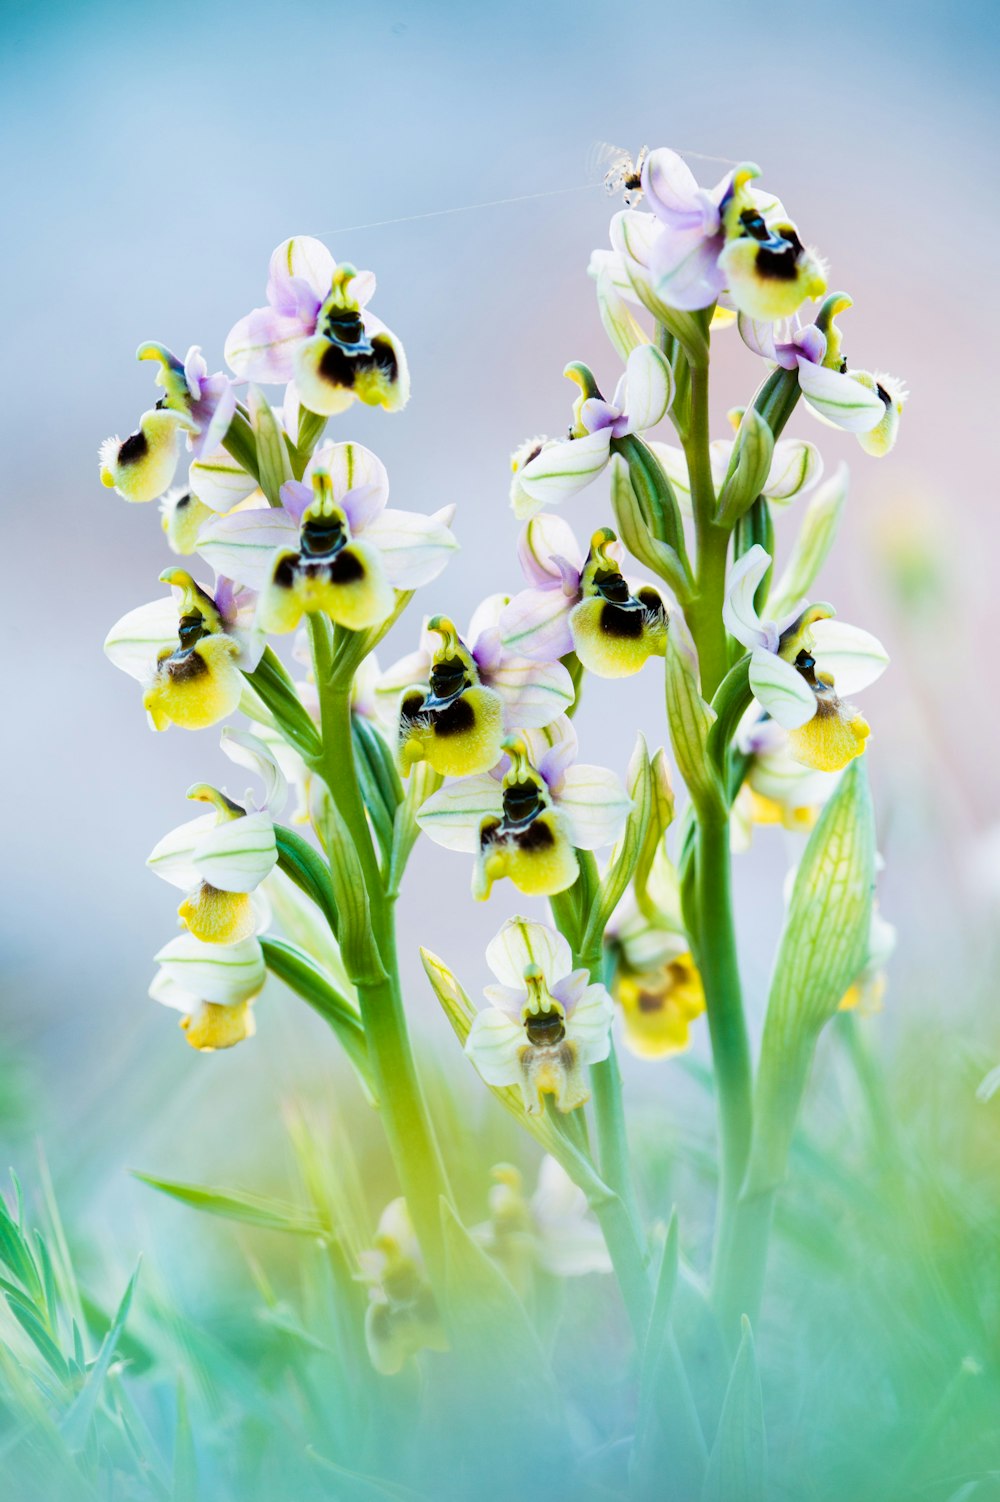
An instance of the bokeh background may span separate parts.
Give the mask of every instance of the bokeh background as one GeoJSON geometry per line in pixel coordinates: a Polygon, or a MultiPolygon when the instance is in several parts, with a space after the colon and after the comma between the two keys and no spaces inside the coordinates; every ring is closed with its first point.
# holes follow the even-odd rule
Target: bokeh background
{"type": "MultiPolygon", "coordinates": [[[[270,249],[292,232],[325,237],[335,255],[378,271],[378,312],[406,342],[414,396],[400,417],[354,409],[330,429],[372,445],[388,464],[396,504],[426,511],[455,500],[462,556],[423,602],[465,620],[482,594],[516,586],[515,525],[506,503],[508,453],[525,436],[564,428],[571,392],[559,374],[569,358],[587,359],[608,383],[616,374],[584,269],[612,211],[592,166],[597,143],[670,145],[709,157],[755,159],[858,305],[845,321],[851,361],[905,376],[913,392],[894,456],[880,463],[800,414],[793,428],[852,464],[853,488],[845,529],[822,588],[844,617],[880,634],[894,666],[865,699],[883,857],[882,911],[900,930],[885,1013],[870,1025],[890,1055],[903,1031],[952,1020],[942,1046],[966,1059],[968,1089],[999,1058],[991,929],[1000,897],[997,674],[996,315],[989,287],[1000,223],[995,180],[997,7],[926,0],[772,4],[510,0],[501,6],[339,0],[57,4],[4,1],[1,88],[4,223],[3,573],[4,715],[2,966],[3,1153],[29,1175],[40,1138],[68,1212],[117,1268],[152,1239],[192,1246],[192,1220],[128,1178],[129,1167],[253,1188],[282,1174],[282,1106],[291,1096],[334,1097],[359,1110],[325,1029],[274,985],[258,1005],[258,1040],[227,1055],[195,1056],[171,1015],[146,999],[154,951],[172,934],[173,897],[142,865],[155,840],[185,817],[188,784],[232,776],[213,733],[150,735],[132,682],[106,664],[100,642],[116,617],[154,595],[165,552],[154,507],[128,507],[97,483],[96,446],[108,432],[128,432],[150,399],[150,373],[131,358],[140,339],[202,345],[213,369],[234,319],[261,301],[270,249]]],[[[480,909],[468,897],[469,862],[420,847],[399,906],[413,1016],[449,1071],[465,1069],[414,961],[418,941],[447,957],[473,991],[485,980],[481,946],[514,905],[508,890],[480,909]]],[[[781,833],[761,831],[739,872],[738,898],[750,1007],[759,1016],[791,853],[781,833]]],[[[578,721],[585,758],[623,768],[638,726],[657,744],[666,736],[653,673],[620,686],[589,686],[578,721]]],[[[720,344],[715,416],[751,392],[755,363],[734,337],[720,344]]],[[[689,1084],[682,1069],[629,1067],[633,1099],[667,1098],[682,1116],[689,1084]]],[[[600,485],[573,507],[581,534],[605,518],[600,485]]],[[[413,645],[416,611],[381,653],[384,663],[413,645]]],[[[197,1285],[197,1268],[178,1256],[177,1280],[197,1285]]],[[[726,169],[691,158],[706,183],[726,169]]],[[[779,548],[787,547],[795,511],[779,522],[779,548]]]]}

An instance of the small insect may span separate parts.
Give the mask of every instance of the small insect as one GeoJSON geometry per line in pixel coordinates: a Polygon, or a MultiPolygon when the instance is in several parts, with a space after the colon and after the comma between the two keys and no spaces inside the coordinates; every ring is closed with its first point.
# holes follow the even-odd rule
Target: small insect
{"type": "Polygon", "coordinates": [[[642,199],[641,175],[643,164],[648,154],[648,147],[643,145],[634,162],[629,152],[608,143],[600,143],[595,147],[594,164],[598,170],[603,169],[603,185],[609,196],[622,192],[624,205],[628,208],[634,207],[642,199]]]}

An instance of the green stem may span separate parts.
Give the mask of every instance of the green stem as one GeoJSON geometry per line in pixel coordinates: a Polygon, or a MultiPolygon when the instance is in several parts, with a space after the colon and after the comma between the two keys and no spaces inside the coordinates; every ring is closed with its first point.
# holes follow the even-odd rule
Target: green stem
{"type": "Polygon", "coordinates": [[[440,1213],[440,1198],[451,1198],[445,1170],[417,1072],[407,1027],[398,970],[393,900],[385,892],[358,779],[351,730],[350,683],[332,675],[332,642],[325,622],[309,616],[316,677],[320,698],[322,749],[311,765],[327,786],[356,851],[367,889],[373,933],[387,978],[357,985],[359,1004],[385,1127],[401,1186],[435,1289],[444,1297],[444,1260],[440,1213]]]}
{"type": "Polygon", "coordinates": [[[734,1214],[749,1155],[752,1121],[752,1076],[749,1041],[744,1017],[732,912],[728,818],[723,815],[700,819],[695,857],[695,887],[698,931],[697,940],[699,967],[704,985],[718,1096],[720,1151],[720,1180],[713,1260],[713,1282],[723,1274],[733,1253],[732,1237],[734,1214]]]}
{"type": "Polygon", "coordinates": [[[689,474],[697,546],[696,593],[684,612],[698,651],[702,696],[709,701],[729,668],[728,641],[722,615],[726,581],[726,570],[730,533],[729,528],[715,524],[716,499],[711,469],[709,443],[709,374],[707,365],[691,369],[691,417],[684,448],[689,474]]]}

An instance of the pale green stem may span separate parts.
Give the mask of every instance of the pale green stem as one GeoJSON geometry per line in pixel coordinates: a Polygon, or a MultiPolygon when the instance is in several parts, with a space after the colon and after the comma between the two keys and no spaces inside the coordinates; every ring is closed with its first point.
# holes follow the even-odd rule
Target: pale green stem
{"type": "Polygon", "coordinates": [[[398,972],[393,901],[385,893],[355,767],[351,728],[350,685],[332,678],[328,637],[310,619],[316,678],[320,696],[322,749],[312,765],[327,786],[355,848],[366,883],[373,932],[387,978],[377,983],[357,985],[361,1014],[374,1071],[377,1094],[400,1183],[434,1285],[443,1296],[444,1265],[440,1211],[440,1198],[450,1198],[445,1170],[417,1072],[408,1033],[398,972]]]}

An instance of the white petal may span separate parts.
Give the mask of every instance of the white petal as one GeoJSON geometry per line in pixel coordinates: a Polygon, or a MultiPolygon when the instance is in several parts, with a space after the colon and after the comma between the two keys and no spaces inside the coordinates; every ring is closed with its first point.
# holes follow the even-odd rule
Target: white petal
{"type": "Polygon", "coordinates": [[[619,777],[609,769],[587,764],[574,764],[567,769],[558,792],[557,804],[567,821],[567,833],[576,848],[592,850],[614,844],[621,835],[632,803],[619,777]]]}
{"type": "Polygon", "coordinates": [[[125,614],[111,629],[104,643],[104,651],[112,663],[140,682],[144,682],[152,675],[159,652],[165,648],[173,648],[177,646],[178,616],[177,607],[172,595],[168,594],[125,614]]]}
{"type": "Polygon", "coordinates": [[[250,732],[236,730],[228,726],[223,729],[220,740],[222,750],[235,764],[253,772],[260,778],[264,786],[264,797],[257,807],[267,810],[276,817],[281,813],[287,800],[288,790],[285,776],[270,749],[260,738],[250,732]]]}
{"type": "Polygon", "coordinates": [[[606,467],[609,458],[610,430],[602,430],[547,447],[519,472],[520,487],[536,505],[557,504],[582,490],[606,467]]]}
{"type": "Polygon", "coordinates": [[[779,440],[774,448],[770,470],[763,492],[768,499],[781,503],[810,488],[820,479],[823,471],[823,460],[818,450],[813,444],[800,440],[779,440]]]}
{"type": "Polygon", "coordinates": [[[568,623],[569,613],[576,603],[575,599],[569,598],[558,588],[524,590],[512,598],[502,614],[499,628],[503,645],[513,652],[529,655],[537,660],[554,660],[571,652],[573,643],[568,623]]]}
{"type": "Polygon", "coordinates": [[[526,1042],[523,1026],[498,1009],[488,1008],[478,1013],[474,1019],[464,1047],[486,1084],[500,1087],[518,1084],[521,1080],[519,1050],[526,1042]]]}
{"type": "Polygon", "coordinates": [[[337,264],[326,246],[314,237],[304,235],[289,238],[277,247],[270,257],[268,291],[269,300],[278,305],[283,287],[291,277],[304,280],[318,299],[322,302],[330,292],[337,264]]]}
{"type": "Polygon", "coordinates": [[[524,976],[525,968],[534,964],[540,967],[550,988],[573,971],[572,956],[568,942],[562,935],[549,926],[520,917],[511,917],[488,945],[486,951],[487,964],[501,985],[510,987],[524,995],[526,991],[524,976]]]}
{"type": "Polygon", "coordinates": [[[399,694],[408,687],[415,685],[427,685],[431,667],[431,652],[422,648],[399,659],[385,670],[379,677],[375,686],[376,702],[394,711],[399,694]]]}
{"type": "Polygon", "coordinates": [[[201,459],[193,461],[189,468],[188,489],[203,505],[216,512],[225,513],[249,497],[257,488],[257,483],[249,473],[241,467],[225,448],[221,446],[201,459]]]}
{"type": "Polygon", "coordinates": [[[260,592],[268,581],[275,551],[280,548],[295,547],[298,540],[298,528],[290,515],[281,508],[267,507],[259,510],[239,511],[214,519],[203,528],[198,539],[198,553],[220,574],[260,592]]]}
{"type": "Polygon", "coordinates": [[[583,570],[584,554],[570,526],[562,517],[549,513],[542,513],[530,518],[518,538],[517,551],[522,570],[529,584],[538,587],[546,584],[553,580],[562,581],[562,571],[553,560],[560,557],[578,571],[583,570]]]}
{"type": "Polygon", "coordinates": [[[190,934],[182,934],[168,943],[155,957],[169,979],[201,1000],[222,1004],[232,1004],[254,997],[262,988],[267,975],[259,942],[253,938],[231,945],[204,943],[190,934]]]}
{"type": "Polygon", "coordinates": [[[487,773],[457,780],[446,785],[422,804],[416,815],[417,823],[434,842],[446,848],[469,853],[478,853],[480,827],[484,817],[500,817],[502,810],[502,792],[500,782],[487,773]]]}
{"type": "Polygon", "coordinates": [[[880,397],[845,373],[801,359],[798,366],[799,384],[806,400],[816,413],[838,428],[851,432],[866,432],[875,427],[884,417],[885,409],[880,397]]]}
{"type": "Polygon", "coordinates": [[[888,666],[889,658],[884,646],[870,633],[834,619],[826,619],[815,622],[811,629],[813,649],[819,670],[832,674],[838,694],[849,696],[864,689],[877,680],[888,666]]]}
{"type": "Polygon", "coordinates": [[[756,649],[752,655],[749,670],[750,687],[758,701],[777,723],[787,729],[797,728],[808,722],[816,712],[817,702],[815,693],[802,676],[793,666],[765,649],[756,649]]]}
{"type": "Polygon", "coordinates": [[[201,879],[220,891],[246,893],[253,891],[275,866],[278,859],[272,818],[268,813],[254,813],[223,821],[207,832],[197,845],[193,859],[201,879]]]}
{"type": "Polygon", "coordinates": [[[338,499],[351,490],[372,486],[378,493],[380,507],[385,505],[389,491],[388,474],[382,461],[368,448],[356,442],[328,442],[319,445],[306,467],[306,477],[310,476],[318,469],[330,474],[333,485],[334,496],[338,499]]]}
{"type": "Polygon", "coordinates": [[[614,1007],[606,988],[598,983],[588,986],[581,999],[569,1014],[566,1026],[567,1037],[578,1045],[580,1064],[593,1064],[607,1058],[610,1048],[610,1028],[614,1013],[614,1007]]]}
{"type": "Polygon", "coordinates": [[[216,826],[218,816],[213,812],[209,812],[185,823],[172,830],[158,842],[148,857],[146,863],[154,873],[181,890],[188,891],[195,887],[201,879],[193,860],[193,854],[201,838],[216,826]]]}
{"type": "Polygon", "coordinates": [[[148,989],[150,998],[162,1004],[186,1014],[192,1014],[201,1003],[201,998],[181,985],[162,968],[157,973],[148,989]]]}
{"type": "Polygon", "coordinates": [[[472,614],[464,639],[469,647],[473,648],[480,637],[488,632],[493,632],[498,628],[501,616],[508,602],[509,597],[501,593],[494,593],[482,600],[472,614]]]}
{"type": "Polygon", "coordinates": [[[660,350],[651,344],[642,344],[628,356],[626,374],[626,408],[631,432],[641,432],[656,425],[666,414],[673,396],[673,378],[669,365],[660,350]]]}
{"type": "Polygon", "coordinates": [[[543,727],[551,723],[571,707],[575,698],[574,686],[568,670],[559,661],[548,663],[514,656],[503,658],[499,667],[490,670],[488,677],[489,686],[497,692],[504,702],[506,723],[511,730],[543,727]]]}
{"type": "Polygon", "coordinates": [[[732,567],[727,585],[723,609],[723,618],[727,631],[749,650],[768,647],[770,635],[763,627],[754,604],[755,594],[771,562],[770,556],[760,544],[754,544],[732,567]]]}
{"type": "Polygon", "coordinates": [[[459,545],[449,527],[438,517],[400,510],[385,509],[363,531],[364,539],[377,547],[381,555],[386,575],[394,588],[410,590],[426,584],[438,577],[459,545]]]}

